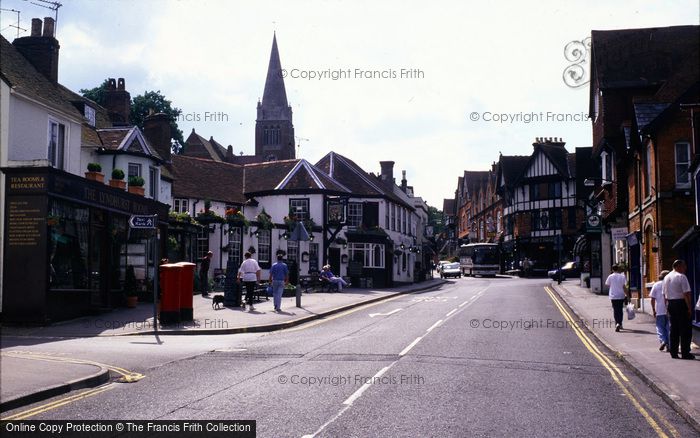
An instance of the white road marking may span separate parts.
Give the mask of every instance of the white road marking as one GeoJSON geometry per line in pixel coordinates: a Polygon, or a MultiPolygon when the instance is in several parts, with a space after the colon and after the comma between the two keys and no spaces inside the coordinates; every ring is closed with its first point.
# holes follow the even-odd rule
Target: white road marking
{"type": "Polygon", "coordinates": [[[423,336],[421,336],[417,338],[403,350],[399,353],[399,356],[403,356],[409,352],[416,344],[422,340],[423,336]]]}
{"type": "Polygon", "coordinates": [[[439,320],[429,328],[428,327],[427,332],[430,332],[440,324],[444,321],[442,320],[443,319],[439,320]]]}
{"type": "Polygon", "coordinates": [[[351,406],[355,400],[361,396],[363,392],[367,390],[372,384],[372,382],[378,379],[396,363],[396,361],[391,364],[383,368],[372,377],[370,381],[364,384],[354,393],[343,402],[344,405],[351,406]]]}
{"type": "Polygon", "coordinates": [[[446,314],[446,317],[448,317],[456,312],[457,312],[458,309],[454,309],[452,310],[446,314]]]}
{"type": "Polygon", "coordinates": [[[402,308],[398,308],[387,313],[373,313],[369,314],[369,317],[382,316],[388,316],[393,314],[402,310],[402,308]]]}
{"type": "Polygon", "coordinates": [[[460,307],[460,308],[468,304],[471,300],[472,299],[468,300],[460,304],[458,307],[460,307]]]}

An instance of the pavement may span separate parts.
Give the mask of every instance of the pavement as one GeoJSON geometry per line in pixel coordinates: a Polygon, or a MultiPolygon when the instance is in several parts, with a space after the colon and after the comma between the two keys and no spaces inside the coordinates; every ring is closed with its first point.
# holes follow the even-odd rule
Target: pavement
{"type": "MultiPolygon", "coordinates": [[[[368,289],[346,288],[343,292],[302,294],[301,307],[296,308],[296,297],[282,297],[281,313],[274,311],[272,298],[256,303],[254,311],[230,307],[212,308],[212,296],[222,293],[213,292],[206,298],[199,295],[193,297],[193,321],[154,327],[153,303],[141,303],[134,309],[119,309],[96,316],[84,317],[40,327],[24,327],[14,326],[2,327],[2,337],[51,338],[59,339],[66,338],[129,336],[148,335],[208,335],[274,331],[292,327],[360,306],[387,299],[395,296],[437,288],[447,281],[437,278],[424,282],[378,290],[368,289]]],[[[22,355],[16,354],[12,352],[0,352],[0,413],[44,400],[77,389],[98,386],[110,380],[110,371],[101,364],[87,361],[64,361],[61,357],[22,355]]]]}
{"type": "Polygon", "coordinates": [[[693,343],[691,352],[698,356],[696,360],[672,359],[669,353],[659,351],[659,342],[656,332],[654,316],[638,311],[634,320],[624,320],[624,329],[620,332],[615,332],[614,325],[609,323],[612,319],[612,309],[608,296],[595,294],[579,286],[576,281],[566,281],[559,285],[552,283],[553,288],[594,336],[632,369],[644,381],[696,429],[700,431],[700,346],[700,330],[694,329],[693,343]]]}

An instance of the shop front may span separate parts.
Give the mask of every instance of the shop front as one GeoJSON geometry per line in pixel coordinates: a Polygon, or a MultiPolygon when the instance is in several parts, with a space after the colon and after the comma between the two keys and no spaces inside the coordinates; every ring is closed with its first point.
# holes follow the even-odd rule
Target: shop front
{"type": "Polygon", "coordinates": [[[150,237],[142,231],[130,231],[128,221],[131,215],[157,215],[163,237],[167,230],[168,206],[159,202],[71,174],[50,168],[6,168],[5,211],[3,261],[4,267],[3,298],[3,320],[7,322],[42,324],[98,312],[122,305],[125,301],[124,281],[127,269],[132,267],[137,281],[135,293],[146,295],[153,278],[157,263],[150,237]]]}

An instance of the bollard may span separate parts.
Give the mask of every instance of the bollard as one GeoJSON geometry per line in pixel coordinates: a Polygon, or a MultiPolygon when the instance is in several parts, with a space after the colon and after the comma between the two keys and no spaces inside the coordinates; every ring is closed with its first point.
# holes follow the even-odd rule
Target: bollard
{"type": "Polygon", "coordinates": [[[301,302],[301,289],[300,285],[296,285],[296,307],[300,308],[302,307],[301,302]]]}

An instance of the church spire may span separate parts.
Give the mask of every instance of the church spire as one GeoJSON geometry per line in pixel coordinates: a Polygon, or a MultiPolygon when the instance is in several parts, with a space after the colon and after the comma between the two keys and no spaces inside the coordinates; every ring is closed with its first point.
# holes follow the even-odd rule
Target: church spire
{"type": "Polygon", "coordinates": [[[274,34],[262,101],[257,103],[256,136],[256,156],[261,160],[267,161],[272,160],[295,159],[295,145],[294,128],[292,120],[292,109],[288,104],[284,82],[283,74],[275,35],[274,34]]]}
{"type": "Polygon", "coordinates": [[[289,109],[284,82],[282,69],[276,39],[276,34],[273,34],[273,39],[267,74],[262,101],[262,110],[266,113],[264,118],[270,118],[286,120],[291,120],[291,112],[289,109]]]}

